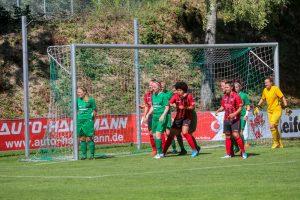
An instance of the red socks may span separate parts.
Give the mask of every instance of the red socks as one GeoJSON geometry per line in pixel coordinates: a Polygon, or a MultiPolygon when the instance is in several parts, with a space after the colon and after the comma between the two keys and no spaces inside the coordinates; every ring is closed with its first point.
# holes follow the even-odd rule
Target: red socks
{"type": "Polygon", "coordinates": [[[152,151],[157,151],[154,138],[152,134],[150,132],[149,134],[149,139],[152,149],[152,151]]]}
{"type": "Polygon", "coordinates": [[[162,146],[162,148],[164,148],[166,141],[166,135],[165,134],[161,134],[162,146]]]}
{"type": "Polygon", "coordinates": [[[186,139],[192,150],[196,150],[197,148],[196,147],[196,143],[194,142],[195,140],[191,134],[187,133],[185,134],[183,134],[186,139]]]}
{"type": "Polygon", "coordinates": [[[239,138],[235,138],[235,139],[237,143],[239,148],[240,148],[242,154],[243,153],[245,152],[244,144],[243,141],[241,137],[237,137],[239,138]]]}
{"type": "Polygon", "coordinates": [[[232,145],[231,138],[226,138],[225,141],[226,153],[227,155],[231,155],[232,151],[231,153],[232,149],[231,151],[232,147],[231,149],[232,145]]]}
{"type": "Polygon", "coordinates": [[[166,153],[174,138],[174,137],[175,136],[170,134],[167,138],[167,139],[164,144],[163,147],[163,154],[167,154],[166,153]]]}

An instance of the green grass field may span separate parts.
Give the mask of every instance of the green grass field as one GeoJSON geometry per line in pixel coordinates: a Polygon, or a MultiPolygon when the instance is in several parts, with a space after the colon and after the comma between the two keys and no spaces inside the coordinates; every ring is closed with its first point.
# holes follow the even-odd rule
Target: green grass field
{"type": "Polygon", "coordinates": [[[268,147],[257,146],[249,149],[250,157],[246,160],[237,157],[225,160],[220,158],[224,152],[224,148],[204,149],[199,157],[192,159],[188,156],[171,156],[157,161],[147,154],[138,154],[131,156],[115,157],[103,159],[65,162],[40,162],[36,163],[20,162],[17,157],[0,157],[0,199],[102,199],[116,199],[120,200],[127,199],[148,200],[161,199],[251,199],[270,199],[275,200],[290,199],[300,199],[300,141],[292,141],[283,149],[272,150],[268,147]]]}

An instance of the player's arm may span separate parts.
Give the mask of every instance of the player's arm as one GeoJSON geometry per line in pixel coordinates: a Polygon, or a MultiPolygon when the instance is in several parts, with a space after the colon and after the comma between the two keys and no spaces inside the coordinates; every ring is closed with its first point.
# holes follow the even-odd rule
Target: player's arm
{"type": "Polygon", "coordinates": [[[224,112],[224,107],[222,106],[221,105],[219,109],[217,109],[216,113],[215,111],[215,116],[218,116],[218,113],[222,112],[223,110],[224,112]]]}
{"type": "Polygon", "coordinates": [[[242,109],[242,105],[239,105],[239,108],[234,112],[230,114],[229,113],[229,118],[233,119],[240,113],[242,109]]]}
{"type": "Polygon", "coordinates": [[[251,108],[250,105],[250,101],[248,95],[246,95],[245,101],[244,104],[245,102],[246,113],[244,117],[244,120],[247,120],[248,118],[249,113],[251,108]]]}
{"type": "Polygon", "coordinates": [[[283,108],[285,109],[286,116],[287,114],[288,116],[292,114],[292,110],[288,107],[288,103],[287,100],[283,94],[280,90],[279,87],[275,92],[276,94],[280,99],[283,104],[283,108]]]}
{"type": "Polygon", "coordinates": [[[189,110],[194,110],[195,108],[195,102],[192,95],[193,94],[189,94],[187,98],[188,102],[188,105],[186,109],[189,110]]]}
{"type": "Polygon", "coordinates": [[[238,109],[234,112],[230,114],[229,113],[229,118],[234,119],[241,111],[243,106],[243,102],[241,98],[239,97],[241,96],[236,96],[235,101],[235,102],[238,106],[238,109]]]}
{"type": "Polygon", "coordinates": [[[144,121],[147,121],[149,117],[153,112],[153,107],[152,105],[149,111],[145,116],[144,121]]]}

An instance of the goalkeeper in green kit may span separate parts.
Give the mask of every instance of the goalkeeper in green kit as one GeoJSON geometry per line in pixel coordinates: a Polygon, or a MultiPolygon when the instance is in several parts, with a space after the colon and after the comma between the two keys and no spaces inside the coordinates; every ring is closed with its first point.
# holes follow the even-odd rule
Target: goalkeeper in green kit
{"type": "Polygon", "coordinates": [[[250,101],[248,95],[244,92],[242,91],[242,87],[240,82],[236,81],[234,84],[235,90],[238,94],[242,100],[243,102],[242,110],[241,110],[240,127],[240,135],[242,138],[245,145],[246,145],[246,139],[243,134],[244,128],[245,130],[246,123],[248,119],[248,115],[250,110],[250,101]]]}
{"type": "Polygon", "coordinates": [[[96,104],[94,98],[90,97],[87,92],[86,88],[82,87],[78,87],[77,90],[77,97],[78,95],[77,102],[77,133],[79,137],[80,143],[80,153],[81,151],[80,158],[81,160],[85,160],[87,157],[87,148],[88,146],[90,152],[89,157],[89,159],[94,159],[95,148],[94,137],[94,120],[96,113],[96,104]]]}

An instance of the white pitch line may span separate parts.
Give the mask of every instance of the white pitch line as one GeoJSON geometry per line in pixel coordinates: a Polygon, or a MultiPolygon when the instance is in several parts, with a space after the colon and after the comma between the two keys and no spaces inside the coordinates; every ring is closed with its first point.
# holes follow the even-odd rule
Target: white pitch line
{"type": "Polygon", "coordinates": [[[54,179],[95,179],[109,177],[127,176],[142,175],[150,174],[171,173],[182,171],[187,171],[206,170],[212,169],[227,168],[237,167],[254,166],[262,166],[267,165],[282,164],[295,163],[299,161],[300,160],[291,160],[293,161],[281,162],[275,162],[256,164],[243,164],[219,166],[212,166],[195,168],[185,169],[179,169],[163,171],[149,171],[145,172],[129,173],[109,174],[105,175],[91,176],[35,176],[31,175],[27,176],[26,175],[22,176],[23,175],[18,176],[2,175],[0,175],[0,178],[35,178],[54,179]]]}

